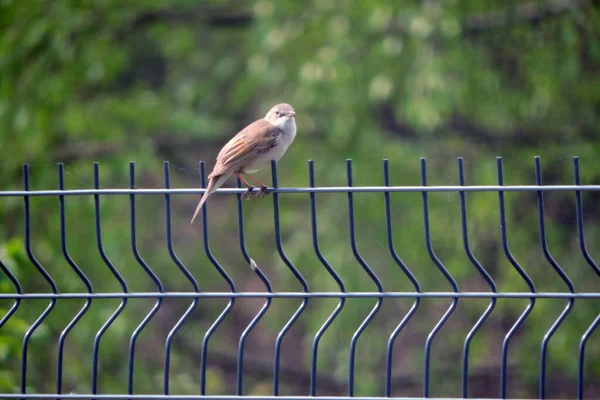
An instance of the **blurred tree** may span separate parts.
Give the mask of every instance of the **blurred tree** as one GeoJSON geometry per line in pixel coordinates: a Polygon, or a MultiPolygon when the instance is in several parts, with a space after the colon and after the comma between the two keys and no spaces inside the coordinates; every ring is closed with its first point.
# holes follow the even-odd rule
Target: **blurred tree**
{"type": "MultiPolygon", "coordinates": [[[[172,187],[198,186],[197,159],[207,159],[209,169],[218,150],[228,138],[275,103],[286,100],[298,110],[299,136],[279,167],[280,186],[306,186],[306,159],[315,159],[316,185],[346,185],[344,158],[352,158],[354,185],[382,184],[381,158],[390,158],[391,185],[419,185],[418,156],[428,157],[429,184],[457,184],[454,157],[465,156],[467,184],[496,184],[495,156],[504,155],[506,184],[534,184],[532,155],[542,155],[545,183],[572,183],[571,155],[581,155],[583,183],[599,181],[600,11],[592,0],[499,1],[267,0],[252,1],[29,2],[5,0],[0,3],[0,144],[5,154],[0,165],[1,188],[21,188],[21,163],[31,165],[31,189],[56,188],[55,162],[66,162],[66,188],[92,187],[92,161],[100,161],[101,187],[128,187],[127,160],[136,160],[137,187],[162,187],[161,158],[172,161],[172,187]]],[[[468,194],[469,247],[503,291],[529,290],[500,247],[497,194],[468,194]]],[[[541,291],[567,290],[541,251],[535,194],[506,194],[510,249],[541,291]]],[[[463,290],[488,291],[488,286],[464,253],[458,194],[429,195],[431,231],[435,251],[463,290]]],[[[394,247],[427,291],[451,289],[430,258],[424,245],[421,194],[391,195],[394,247]]],[[[376,290],[349,248],[346,195],[317,196],[318,234],[323,254],[342,277],[347,290],[376,290]]],[[[581,255],[575,231],[574,194],[545,194],[548,244],[553,256],[571,277],[578,291],[598,291],[598,277],[581,255]]],[[[358,250],[382,279],[386,290],[415,290],[388,252],[382,194],[354,195],[358,250]]],[[[98,292],[123,290],[98,253],[92,198],[66,198],[66,233],[70,253],[98,292]]],[[[311,290],[340,290],[313,252],[307,196],[281,196],[281,220],[284,252],[308,279],[311,290]]],[[[540,300],[510,346],[511,395],[530,395],[539,370],[539,342],[564,307],[566,301],[540,300]]],[[[394,355],[395,395],[420,394],[424,339],[448,307],[449,301],[425,300],[398,339],[394,355]]],[[[351,299],[325,334],[319,348],[319,384],[333,395],[345,392],[349,340],[376,302],[351,299]]],[[[458,395],[462,340],[490,302],[463,300],[434,343],[433,395],[458,395]]],[[[131,252],[128,197],[108,196],[100,200],[103,248],[133,291],[157,290],[131,252]]],[[[501,300],[471,344],[472,395],[498,395],[481,382],[498,378],[501,341],[529,302],[501,300]]],[[[63,291],[86,291],[61,252],[59,208],[56,198],[32,198],[32,251],[63,291]]],[[[357,394],[380,394],[386,340],[413,302],[388,299],[358,343],[357,394]]],[[[128,338],[154,304],[132,298],[101,339],[99,388],[106,392],[126,391],[128,338]]],[[[161,197],[136,198],[139,252],[169,290],[192,290],[164,247],[164,208],[161,197]]],[[[93,337],[118,306],[119,300],[95,301],[67,338],[63,391],[90,392],[93,337]]],[[[139,340],[135,369],[135,392],[162,392],[162,343],[191,301],[164,301],[139,340]]],[[[171,360],[172,393],[196,393],[201,336],[226,304],[221,301],[202,301],[176,337],[171,360]]],[[[32,390],[55,392],[57,339],[85,302],[60,300],[33,337],[28,361],[32,390]]],[[[313,336],[336,306],[335,300],[314,300],[283,341],[282,380],[301,383],[281,390],[304,394],[313,336]]],[[[580,338],[597,314],[597,303],[580,300],[550,342],[549,373],[566,388],[557,394],[573,397],[577,366],[574,356],[580,338]]],[[[275,250],[269,200],[245,205],[246,245],[279,291],[300,289],[275,250]]],[[[209,393],[230,393],[238,335],[262,303],[239,300],[209,345],[209,393]]],[[[2,198],[0,243],[8,243],[0,257],[27,290],[46,291],[50,287],[28,259],[22,221],[24,209],[21,198],[2,198]]],[[[205,257],[198,259],[200,227],[187,224],[198,196],[173,196],[173,238],[178,256],[199,280],[200,290],[230,290],[205,257]]],[[[238,253],[233,199],[209,202],[211,243],[217,258],[242,290],[263,290],[238,253]]],[[[248,347],[248,393],[262,393],[271,378],[273,338],[300,303],[294,300],[277,300],[259,326],[248,347]]],[[[49,304],[25,302],[0,332],[0,357],[13,371],[19,370],[19,337],[49,304]]],[[[583,195],[587,240],[593,244],[600,236],[596,194],[583,195]]],[[[598,340],[589,342],[585,377],[600,376],[598,340]]],[[[19,387],[17,373],[1,374],[0,388],[19,387]]],[[[1,291],[14,292],[14,286],[0,274],[1,291]]],[[[1,303],[4,314],[13,303],[1,303]]]]}

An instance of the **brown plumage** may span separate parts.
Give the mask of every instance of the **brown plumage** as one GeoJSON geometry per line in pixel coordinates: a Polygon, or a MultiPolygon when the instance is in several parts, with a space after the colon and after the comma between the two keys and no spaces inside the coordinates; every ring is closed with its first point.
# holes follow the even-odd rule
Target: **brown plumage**
{"type": "Polygon", "coordinates": [[[248,195],[254,187],[246,182],[242,175],[248,177],[261,188],[259,194],[262,194],[266,186],[248,174],[268,166],[271,160],[277,161],[285,152],[295,138],[296,128],[293,108],[289,104],[283,103],[271,108],[264,118],[250,124],[236,135],[222,148],[217,157],[214,169],[208,176],[209,182],[206,190],[199,203],[191,220],[192,224],[208,197],[227,181],[235,173],[247,188],[248,195]]]}

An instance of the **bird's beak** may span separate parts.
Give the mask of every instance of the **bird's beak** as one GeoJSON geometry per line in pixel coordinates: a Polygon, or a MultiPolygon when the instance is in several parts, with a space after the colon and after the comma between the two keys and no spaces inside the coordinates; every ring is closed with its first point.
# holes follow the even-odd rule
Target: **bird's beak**
{"type": "Polygon", "coordinates": [[[295,115],[295,111],[290,111],[289,114],[290,117],[294,117],[295,115]]]}

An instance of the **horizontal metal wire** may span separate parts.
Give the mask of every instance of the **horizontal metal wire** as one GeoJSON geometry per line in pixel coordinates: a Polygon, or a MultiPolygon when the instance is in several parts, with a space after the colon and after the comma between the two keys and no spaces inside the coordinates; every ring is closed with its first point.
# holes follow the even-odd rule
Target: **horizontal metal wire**
{"type": "MultiPolygon", "coordinates": [[[[385,299],[399,298],[414,299],[413,304],[389,337],[386,350],[384,393],[389,397],[392,393],[392,352],[395,340],[419,307],[422,298],[450,299],[450,305],[428,334],[424,350],[423,394],[426,399],[431,393],[431,357],[433,341],[454,312],[460,299],[478,298],[490,300],[486,309],[480,316],[463,341],[461,395],[468,398],[469,356],[471,340],[493,312],[496,299],[529,299],[528,303],[503,340],[500,370],[500,397],[507,398],[507,360],[511,340],[533,309],[537,299],[564,299],[566,305],[542,339],[539,373],[539,398],[546,398],[547,349],[551,338],[572,310],[575,299],[600,299],[599,292],[577,292],[570,278],[552,256],[546,238],[545,216],[543,196],[545,192],[573,192],[576,211],[577,232],[581,255],[592,270],[600,277],[600,269],[587,250],[583,225],[584,219],[581,193],[600,191],[600,185],[580,185],[579,158],[573,157],[574,185],[542,185],[541,159],[537,156],[534,160],[535,185],[504,185],[502,158],[496,158],[497,185],[466,186],[463,159],[458,159],[458,186],[427,186],[426,160],[421,158],[421,186],[390,186],[388,160],[383,161],[383,186],[353,186],[352,165],[350,160],[346,161],[346,186],[316,187],[313,161],[308,162],[308,187],[279,187],[276,164],[271,164],[272,184],[267,191],[273,194],[273,226],[276,249],[280,259],[294,276],[298,285],[298,291],[274,292],[268,277],[251,258],[246,247],[242,201],[237,195],[237,207],[239,250],[263,284],[265,291],[238,292],[233,280],[211,252],[205,207],[202,211],[203,246],[209,261],[228,286],[228,291],[216,292],[201,288],[196,279],[174,252],[172,234],[171,195],[204,193],[206,185],[204,163],[199,164],[199,188],[170,189],[169,164],[164,163],[164,188],[135,189],[135,163],[129,164],[129,189],[100,189],[99,164],[94,164],[93,189],[65,190],[63,164],[58,164],[58,190],[30,190],[28,165],[23,168],[23,190],[0,191],[0,197],[22,197],[24,202],[24,228],[27,257],[50,287],[51,293],[26,293],[11,270],[0,261],[0,269],[12,283],[15,293],[0,293],[0,300],[14,300],[13,305],[0,320],[0,330],[25,300],[40,299],[50,300],[45,309],[30,326],[23,338],[22,347],[20,394],[0,394],[1,398],[126,399],[222,399],[261,398],[298,399],[306,397],[279,396],[280,378],[281,345],[289,330],[304,312],[310,299],[335,298],[340,300],[315,335],[311,347],[309,394],[317,397],[317,359],[320,339],[341,311],[347,298],[377,299],[376,303],[354,333],[350,342],[348,372],[348,397],[375,399],[379,397],[354,397],[356,376],[355,365],[357,344],[363,332],[379,311],[385,299]],[[522,292],[498,292],[495,281],[472,252],[469,241],[466,192],[496,192],[498,196],[499,224],[503,254],[529,289],[522,292]],[[534,283],[511,253],[508,239],[506,211],[504,196],[505,192],[530,192],[536,194],[539,237],[542,252],[553,273],[564,283],[565,290],[561,292],[537,292],[534,283]],[[451,287],[449,292],[424,292],[416,278],[394,248],[390,192],[421,193],[425,246],[428,256],[451,287]],[[475,273],[486,281],[489,291],[473,292],[461,291],[456,280],[437,256],[431,239],[428,194],[436,192],[456,192],[459,196],[463,247],[475,273]],[[347,196],[349,248],[370,284],[375,285],[376,291],[347,292],[343,281],[321,252],[317,228],[316,195],[341,192],[347,196]],[[307,281],[286,254],[281,236],[278,195],[308,193],[310,198],[310,216],[313,250],[325,270],[335,281],[339,289],[331,292],[311,292],[307,281]],[[400,292],[386,290],[381,280],[361,255],[356,238],[353,193],[382,193],[384,200],[384,214],[389,255],[412,284],[412,291],[400,292]],[[230,300],[203,336],[200,364],[200,396],[170,395],[171,346],[175,336],[198,304],[198,299],[221,298],[230,300]],[[210,340],[218,327],[227,317],[239,297],[264,299],[263,305],[243,331],[238,342],[236,396],[211,396],[206,393],[207,379],[206,374],[210,340]],[[273,396],[244,396],[244,359],[246,340],[270,307],[273,298],[295,298],[303,300],[276,336],[273,364],[273,396]],[[163,376],[163,394],[134,395],[134,363],[137,339],[160,308],[164,298],[190,298],[190,303],[166,337],[163,376]],[[69,254],[65,218],[66,196],[93,195],[95,220],[96,248],[107,268],[120,284],[122,292],[95,292],[91,282],[69,254]],[[174,264],[193,287],[193,292],[165,292],[161,280],[140,255],[136,227],[136,196],[163,195],[165,203],[166,249],[174,264]],[[86,292],[60,293],[53,279],[32,252],[30,198],[35,196],[53,196],[59,199],[60,237],[62,256],[84,285],[86,292]],[[103,335],[120,315],[130,298],[149,298],[157,300],[130,337],[127,358],[127,394],[98,394],[99,349],[103,335]],[[89,309],[92,299],[122,299],[119,305],[96,333],[93,349],[91,394],[63,394],[64,344],[68,334],[89,309]],[[58,299],[86,299],[85,303],[60,334],[58,348],[56,394],[25,394],[31,384],[28,378],[28,355],[30,338],[53,310],[58,299]],[[153,282],[153,286],[148,292],[131,292],[126,282],[107,256],[103,246],[100,211],[100,200],[107,195],[128,195],[131,251],[138,265],[153,282]]],[[[581,337],[577,359],[577,398],[584,398],[584,368],[585,346],[590,336],[600,323],[599,315],[581,337]]],[[[246,192],[238,179],[237,188],[218,189],[218,193],[233,195],[246,192]]],[[[318,396],[322,399],[340,398],[318,396]]]]}
{"type": "Polygon", "coordinates": [[[537,292],[533,293],[525,292],[234,292],[136,292],[126,293],[44,293],[0,294],[0,299],[87,299],[102,298],[106,299],[141,298],[243,298],[376,298],[478,298],[490,299],[497,298],[522,299],[534,299],[538,298],[549,299],[600,299],[600,292],[573,293],[557,292],[537,292]]]}
{"type": "MultiPolygon", "coordinates": [[[[307,396],[229,396],[225,395],[221,396],[217,395],[156,395],[152,394],[146,395],[101,394],[94,395],[86,394],[10,394],[2,394],[5,399],[55,399],[59,397],[62,399],[77,399],[116,400],[137,399],[160,400],[228,400],[257,400],[261,399],[268,400],[311,400],[315,397],[307,396]]],[[[357,396],[351,398],[354,400],[388,400],[390,397],[361,397],[357,396]]],[[[317,396],[321,400],[339,400],[345,398],[337,396],[317,396]]],[[[424,397],[393,397],[397,400],[424,400],[424,397]]],[[[436,400],[455,400],[459,398],[436,397],[436,400]]],[[[499,400],[491,398],[469,398],[472,400],[499,400]]]]}
{"type": "MultiPolygon", "coordinates": [[[[265,192],[284,194],[297,193],[370,193],[415,192],[419,193],[426,192],[526,192],[549,191],[600,191],[600,185],[508,185],[504,186],[490,185],[482,185],[472,186],[466,185],[464,186],[359,186],[355,187],[347,186],[315,187],[291,187],[267,188],[265,192]]],[[[185,194],[203,194],[207,189],[186,188],[170,189],[154,188],[152,189],[81,189],[59,190],[36,190],[26,191],[20,190],[0,192],[0,196],[23,197],[73,195],[129,195],[133,194],[146,195],[185,194]]],[[[219,188],[214,193],[231,194],[238,194],[245,193],[247,189],[237,188],[219,188]]],[[[254,193],[260,190],[255,188],[254,193]]]]}

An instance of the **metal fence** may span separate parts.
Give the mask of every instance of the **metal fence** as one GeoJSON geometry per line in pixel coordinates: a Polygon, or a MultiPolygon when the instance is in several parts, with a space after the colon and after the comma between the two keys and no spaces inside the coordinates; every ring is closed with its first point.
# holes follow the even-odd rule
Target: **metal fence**
{"type": "MultiPolygon", "coordinates": [[[[66,190],[64,186],[64,170],[62,164],[58,165],[59,190],[30,190],[28,165],[23,166],[23,190],[0,192],[0,197],[22,197],[24,202],[24,240],[29,260],[51,288],[51,293],[25,292],[15,275],[0,258],[0,270],[11,283],[12,292],[0,293],[0,300],[13,302],[0,320],[0,331],[23,303],[37,299],[48,300],[47,307],[29,327],[22,339],[20,393],[0,393],[1,398],[123,399],[128,398],[160,399],[225,398],[207,394],[207,362],[210,339],[232,309],[237,298],[264,298],[264,304],[242,333],[238,343],[235,394],[226,398],[244,397],[244,359],[246,339],[269,308],[273,298],[302,298],[301,304],[278,334],[275,342],[272,395],[279,397],[281,349],[283,339],[305,309],[310,298],[334,298],[340,301],[313,338],[311,351],[309,396],[317,396],[317,361],[320,340],[342,309],[347,298],[376,299],[376,304],[355,332],[349,345],[349,363],[347,371],[348,397],[354,396],[355,381],[360,378],[355,372],[357,342],[387,298],[414,299],[412,306],[388,338],[383,381],[385,397],[392,394],[393,347],[396,339],[419,307],[422,298],[452,299],[451,305],[427,336],[424,350],[423,397],[430,397],[431,385],[432,343],[457,306],[459,299],[489,299],[489,305],[464,339],[462,365],[462,397],[468,397],[469,353],[471,340],[492,313],[498,298],[529,299],[529,303],[503,339],[501,356],[499,397],[507,398],[508,351],[511,341],[534,307],[537,299],[564,299],[567,305],[545,334],[541,344],[541,357],[539,371],[539,398],[553,397],[547,390],[547,364],[548,344],[567,316],[574,311],[575,299],[590,301],[600,298],[599,292],[577,292],[570,278],[552,256],[546,239],[544,192],[560,191],[572,193],[576,212],[576,225],[580,251],[590,268],[600,277],[600,269],[586,248],[582,199],[582,191],[600,191],[600,185],[581,185],[578,158],[573,159],[574,185],[543,185],[540,158],[535,157],[535,185],[504,185],[502,159],[497,157],[497,184],[488,186],[466,186],[462,157],[458,161],[459,186],[427,186],[426,159],[421,159],[421,186],[390,186],[387,159],[383,163],[384,186],[353,187],[351,160],[347,160],[347,187],[315,187],[313,162],[309,161],[309,187],[278,187],[277,166],[272,162],[272,187],[267,191],[273,196],[274,232],[278,253],[301,286],[302,292],[274,292],[268,277],[254,262],[246,249],[243,204],[239,195],[245,191],[238,182],[237,188],[219,189],[219,193],[237,194],[237,211],[239,247],[246,261],[264,284],[265,292],[237,292],[233,279],[211,254],[205,207],[202,222],[203,238],[207,256],[231,290],[226,292],[201,291],[196,278],[180,260],[173,249],[171,221],[171,196],[175,194],[201,194],[204,189],[170,189],[169,163],[164,164],[164,189],[135,189],[134,163],[129,166],[129,189],[100,189],[99,166],[94,163],[94,189],[66,190]],[[529,288],[529,292],[499,292],[492,277],[474,255],[469,244],[466,192],[496,192],[498,196],[499,226],[504,255],[529,288]],[[511,253],[506,227],[505,192],[534,192],[537,196],[537,208],[541,249],[547,261],[564,284],[564,292],[537,292],[533,281],[511,253]],[[392,235],[390,192],[415,192],[421,194],[426,248],[430,258],[451,286],[452,292],[426,292],[395,250],[392,235]],[[350,292],[345,290],[343,281],[322,254],[317,233],[316,196],[329,193],[347,193],[348,224],[351,248],[355,258],[378,289],[374,292],[350,292]],[[462,236],[465,253],[477,272],[488,283],[489,291],[481,292],[460,291],[456,280],[435,253],[430,235],[430,214],[428,195],[434,192],[456,192],[460,197],[462,236]],[[388,251],[395,262],[414,286],[411,292],[384,291],[381,280],[361,255],[356,245],[353,195],[359,192],[382,193],[384,201],[388,251]],[[284,251],[280,230],[279,197],[281,193],[310,194],[310,217],[313,251],[340,288],[335,292],[314,292],[309,290],[307,281],[284,251]],[[170,395],[170,355],[173,338],[200,301],[209,298],[230,299],[228,304],[202,337],[202,356],[200,361],[199,396],[170,395]],[[92,283],[68,253],[65,232],[65,198],[69,196],[89,196],[93,198],[97,251],[123,289],[121,293],[98,293],[93,290],[92,283]],[[191,304],[169,333],[165,343],[164,390],[162,394],[148,395],[136,394],[134,388],[134,363],[137,338],[167,298],[190,298],[191,304]],[[136,197],[146,195],[163,195],[166,214],[167,251],[175,264],[195,289],[187,292],[165,292],[160,280],[139,253],[136,226],[136,197]],[[32,251],[30,199],[34,196],[50,196],[58,198],[60,206],[61,247],[65,260],[77,274],[87,289],[84,293],[60,292],[53,278],[36,258],[32,251]],[[101,339],[133,297],[156,299],[155,304],[132,334],[127,355],[127,394],[99,394],[98,374],[101,339]],[[128,284],[107,256],[103,246],[99,203],[104,196],[129,195],[131,250],[136,260],[155,284],[155,292],[131,292],[128,284]],[[121,299],[121,303],[95,334],[93,344],[91,394],[63,394],[64,345],[66,337],[88,310],[93,299],[121,299]],[[28,359],[37,355],[29,352],[31,337],[62,299],[86,299],[85,304],[64,329],[59,337],[56,394],[28,393],[28,359]]],[[[600,322],[600,314],[580,337],[577,359],[577,397],[583,399],[585,386],[584,361],[588,341],[600,322]]],[[[200,163],[201,188],[205,187],[204,163],[200,163]]]]}

